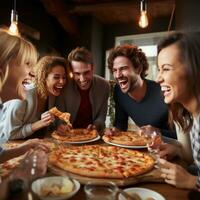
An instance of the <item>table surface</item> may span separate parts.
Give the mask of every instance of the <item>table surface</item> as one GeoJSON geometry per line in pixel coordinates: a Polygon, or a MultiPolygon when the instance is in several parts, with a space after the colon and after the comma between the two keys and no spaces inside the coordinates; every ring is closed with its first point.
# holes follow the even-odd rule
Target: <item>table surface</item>
{"type": "MultiPolygon", "coordinates": [[[[167,200],[189,200],[188,196],[189,192],[189,190],[185,190],[176,188],[165,183],[138,183],[140,184],[136,184],[126,187],[122,187],[122,189],[133,187],[137,187],[146,188],[153,190],[161,194],[167,200]]],[[[71,198],[71,200],[86,200],[86,198],[83,187],[82,185],[79,191],[76,195],[71,198]]]]}

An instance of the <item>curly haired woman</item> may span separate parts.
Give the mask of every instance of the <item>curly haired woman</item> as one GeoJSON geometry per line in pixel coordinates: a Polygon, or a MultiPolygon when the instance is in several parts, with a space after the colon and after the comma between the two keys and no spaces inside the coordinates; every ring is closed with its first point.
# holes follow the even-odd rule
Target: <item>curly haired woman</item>
{"type": "Polygon", "coordinates": [[[0,123],[0,131],[10,135],[10,139],[20,139],[25,138],[31,135],[42,128],[47,127],[54,121],[54,116],[47,111],[50,108],[54,106],[55,97],[60,95],[60,93],[65,84],[66,84],[67,68],[66,60],[62,57],[50,56],[46,56],[41,58],[37,64],[34,69],[35,78],[34,83],[34,88],[26,90],[26,97],[23,101],[15,99],[4,103],[3,119],[0,123]]]}

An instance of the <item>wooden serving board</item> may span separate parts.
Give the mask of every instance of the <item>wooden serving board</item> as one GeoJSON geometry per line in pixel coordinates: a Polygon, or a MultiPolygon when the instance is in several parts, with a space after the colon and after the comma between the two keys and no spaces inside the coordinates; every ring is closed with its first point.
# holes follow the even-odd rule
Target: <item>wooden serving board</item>
{"type": "Polygon", "coordinates": [[[68,176],[69,176],[74,179],[78,180],[81,184],[85,184],[88,182],[93,182],[97,184],[105,184],[106,181],[111,181],[115,183],[116,185],[121,186],[126,186],[141,182],[164,182],[163,178],[161,178],[159,170],[154,168],[151,171],[139,176],[122,179],[116,179],[100,178],[96,178],[83,176],[72,173],[66,171],[51,165],[49,165],[48,168],[51,172],[57,175],[68,176]]]}

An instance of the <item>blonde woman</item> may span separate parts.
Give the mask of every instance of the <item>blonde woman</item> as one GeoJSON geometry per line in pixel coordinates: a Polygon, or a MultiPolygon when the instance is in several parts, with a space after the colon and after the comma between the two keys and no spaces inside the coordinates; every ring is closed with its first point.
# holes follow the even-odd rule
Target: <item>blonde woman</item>
{"type": "Polygon", "coordinates": [[[51,56],[46,56],[41,58],[37,64],[34,69],[35,79],[35,87],[26,91],[26,97],[24,101],[17,100],[13,100],[9,101],[4,104],[5,110],[3,119],[0,123],[0,131],[6,133],[10,135],[10,139],[18,139],[25,138],[31,135],[42,128],[47,127],[54,121],[54,116],[47,111],[50,107],[54,106],[55,97],[60,95],[60,93],[66,82],[67,68],[65,59],[61,57],[51,56]]]}
{"type": "MultiPolygon", "coordinates": [[[[37,60],[37,52],[35,48],[31,43],[19,36],[11,35],[8,31],[4,29],[0,29],[0,97],[4,100],[2,101],[9,100],[14,98],[21,99],[20,92],[22,89],[22,82],[35,64],[37,60]]],[[[0,163],[17,156],[24,154],[28,151],[30,152],[25,158],[20,167],[14,170],[11,176],[10,176],[1,183],[0,186],[1,193],[0,194],[0,199],[5,199],[9,193],[14,193],[9,186],[18,182],[23,181],[22,178],[27,180],[32,178],[29,172],[30,172],[32,166],[33,156],[37,156],[37,160],[35,164],[35,177],[45,174],[46,170],[47,158],[46,153],[42,149],[35,151],[29,151],[31,149],[41,147],[46,150],[45,146],[41,146],[40,140],[30,140],[17,147],[9,150],[1,148],[1,144],[5,142],[8,138],[10,134],[0,132],[0,163]]],[[[2,113],[4,106],[0,100],[0,122],[3,116],[2,113]]]]}

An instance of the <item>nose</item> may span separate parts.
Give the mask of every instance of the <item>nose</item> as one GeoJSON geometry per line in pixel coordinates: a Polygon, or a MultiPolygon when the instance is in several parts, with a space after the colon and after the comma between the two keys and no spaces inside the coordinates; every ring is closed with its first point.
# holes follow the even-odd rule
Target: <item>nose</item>
{"type": "Polygon", "coordinates": [[[79,79],[81,82],[85,81],[85,77],[82,73],[79,77],[79,79]]]}
{"type": "Polygon", "coordinates": [[[64,84],[63,85],[66,83],[66,79],[64,78],[60,78],[59,80],[60,84],[64,84]]]}
{"type": "Polygon", "coordinates": [[[162,82],[163,78],[161,74],[161,72],[158,72],[157,76],[156,77],[155,81],[158,83],[162,82]]]}
{"type": "Polygon", "coordinates": [[[114,75],[116,79],[117,78],[119,78],[123,75],[122,74],[121,70],[116,70],[114,75]]]}

